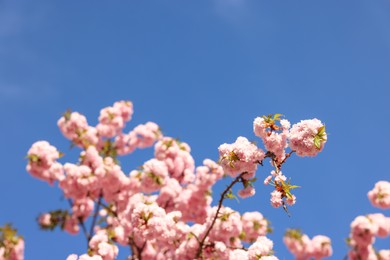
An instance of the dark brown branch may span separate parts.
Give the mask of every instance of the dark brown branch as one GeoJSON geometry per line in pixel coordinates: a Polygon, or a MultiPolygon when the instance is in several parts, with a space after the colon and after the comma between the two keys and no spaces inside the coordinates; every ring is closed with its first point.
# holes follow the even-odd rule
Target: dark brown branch
{"type": "MultiPolygon", "coordinates": [[[[90,239],[90,235],[88,233],[85,225],[84,222],[81,217],[79,217],[77,218],[79,225],[80,225],[82,229],[86,239],[87,239],[87,247],[90,239]]],[[[73,203],[70,198],[69,200],[68,198],[68,202],[71,209],[73,208],[73,203]]]]}
{"type": "Polygon", "coordinates": [[[280,169],[281,167],[286,161],[295,151],[293,150],[291,151],[287,154],[286,155],[282,162],[278,164],[278,168],[280,169]]]}
{"type": "Polygon", "coordinates": [[[97,202],[95,210],[92,221],[90,228],[88,243],[92,237],[94,227],[95,227],[96,222],[98,214],[99,214],[100,206],[102,198],[102,191],[100,191],[99,197],[97,202]]]}
{"type": "Polygon", "coordinates": [[[118,216],[118,214],[108,206],[103,203],[104,202],[98,201],[98,204],[108,211],[110,213],[115,217],[117,218],[118,216]]]}
{"type": "Polygon", "coordinates": [[[227,194],[236,183],[240,182],[243,175],[247,174],[247,172],[243,172],[233,180],[231,184],[223,191],[219,200],[218,207],[214,217],[204,236],[200,242],[199,241],[199,246],[195,259],[199,259],[201,257],[206,238],[207,238],[217,219],[224,200],[225,199],[227,194]]]}

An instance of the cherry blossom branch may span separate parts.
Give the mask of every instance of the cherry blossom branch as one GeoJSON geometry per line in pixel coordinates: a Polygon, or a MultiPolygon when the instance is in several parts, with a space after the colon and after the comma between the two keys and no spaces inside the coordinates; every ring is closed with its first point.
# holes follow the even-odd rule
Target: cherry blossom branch
{"type": "Polygon", "coordinates": [[[115,217],[117,218],[118,216],[118,214],[108,206],[106,205],[100,200],[99,202],[98,200],[98,204],[108,211],[110,213],[115,217]]]}
{"type": "Polygon", "coordinates": [[[218,207],[214,217],[211,223],[202,239],[199,244],[199,246],[195,259],[199,259],[199,257],[201,257],[205,241],[214,225],[217,219],[224,200],[225,200],[226,196],[231,189],[236,183],[241,182],[242,177],[246,174],[247,174],[247,172],[243,172],[233,180],[227,188],[223,191],[219,200],[218,207]]]}
{"type": "MultiPolygon", "coordinates": [[[[87,239],[87,246],[88,244],[90,239],[90,235],[88,233],[85,225],[84,222],[80,216],[78,219],[77,217],[78,222],[82,229],[86,239],[87,239]]],[[[73,203],[70,198],[69,200],[68,198],[68,201],[70,208],[73,208],[73,203]]]]}
{"type": "Polygon", "coordinates": [[[279,163],[277,167],[280,169],[281,167],[286,161],[295,151],[293,150],[291,151],[287,154],[286,155],[282,162],[280,164],[279,163]]]}
{"type": "Polygon", "coordinates": [[[98,214],[99,214],[100,206],[102,198],[102,191],[100,191],[99,197],[97,203],[93,217],[92,222],[90,228],[89,236],[88,239],[88,243],[91,240],[93,232],[93,230],[95,226],[98,214]]]}

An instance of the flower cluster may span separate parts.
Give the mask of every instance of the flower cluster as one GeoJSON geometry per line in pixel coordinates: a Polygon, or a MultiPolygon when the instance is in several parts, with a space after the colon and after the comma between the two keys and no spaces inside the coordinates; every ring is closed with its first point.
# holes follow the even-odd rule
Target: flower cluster
{"type": "MultiPolygon", "coordinates": [[[[70,209],[52,211],[42,214],[38,219],[41,229],[52,230],[58,227],[72,234],[78,233],[82,230],[88,242],[88,254],[78,256],[73,254],[68,256],[68,260],[80,260],[95,259],[108,260],[115,259],[118,254],[118,244],[130,247],[134,259],[276,259],[273,250],[273,242],[266,237],[271,228],[268,221],[260,212],[248,212],[241,214],[233,209],[223,205],[224,199],[236,197],[231,190],[236,183],[243,184],[237,195],[244,198],[255,195],[256,170],[265,158],[269,158],[274,169],[264,183],[275,186],[270,203],[275,207],[295,204],[295,196],[291,194],[291,190],[298,187],[289,183],[281,171],[281,167],[294,151],[301,156],[313,156],[321,151],[326,140],[325,128],[318,119],[306,120],[291,127],[289,122],[278,115],[256,118],[254,124],[254,133],[264,141],[265,151],[244,137],[240,137],[232,144],[222,144],[219,148],[219,163],[206,158],[201,166],[196,166],[188,144],[168,136],[163,136],[158,125],[152,122],[136,126],[129,132],[123,131],[133,116],[133,104],[128,101],[119,101],[108,107],[102,109],[96,126],[89,125],[85,116],[77,112],[67,112],[57,121],[62,134],[71,141],[73,146],[81,148],[78,162],[62,164],[58,161],[62,155],[56,148],[45,141],[36,142],[28,152],[27,170],[32,176],[52,184],[56,182],[70,203],[70,209]],[[154,145],[154,156],[127,174],[119,164],[119,157],[154,145]],[[222,193],[217,205],[212,205],[211,191],[215,183],[226,175],[233,178],[232,182],[222,193]],[[285,152],[288,147],[293,150],[289,153],[285,152]]],[[[324,242],[317,237],[312,244],[313,248],[324,242]]],[[[311,257],[323,253],[325,249],[321,247],[322,252],[312,251],[311,257]]]]}
{"type": "Polygon", "coordinates": [[[315,236],[311,239],[305,234],[303,234],[300,230],[294,229],[288,229],[285,234],[283,240],[289,251],[294,255],[296,260],[301,260],[320,259],[328,257],[332,255],[332,249],[331,242],[330,238],[326,236],[320,235],[315,236]]]}
{"type": "Polygon", "coordinates": [[[375,184],[375,186],[372,190],[368,192],[368,197],[373,206],[383,209],[390,209],[390,182],[386,181],[380,181],[375,184]]]}
{"type": "MultiPolygon", "coordinates": [[[[390,250],[381,250],[377,253],[373,247],[376,237],[383,238],[390,236],[390,217],[387,217],[381,213],[375,213],[357,217],[352,221],[350,235],[347,241],[350,248],[348,255],[351,260],[365,259],[376,260],[385,260],[390,259],[390,250]]],[[[383,209],[389,209],[390,191],[390,183],[386,181],[378,181],[375,186],[374,189],[368,192],[368,197],[373,206],[383,209]]]]}
{"type": "Polygon", "coordinates": [[[348,243],[351,248],[349,252],[349,258],[353,260],[362,259],[371,259],[375,260],[390,259],[388,258],[381,258],[375,251],[373,245],[377,236],[383,238],[389,236],[390,232],[390,218],[385,216],[379,212],[375,214],[371,214],[364,216],[357,216],[351,224],[351,231],[348,243]]]}
{"type": "Polygon", "coordinates": [[[12,227],[11,225],[7,224],[2,227],[0,227],[0,260],[23,260],[24,258],[24,241],[22,237],[17,234],[17,230],[12,227]]]}
{"type": "Polygon", "coordinates": [[[292,193],[292,189],[300,187],[292,184],[281,171],[282,166],[290,156],[294,153],[300,156],[315,156],[322,150],[327,139],[327,135],[325,131],[325,127],[319,119],[304,120],[292,126],[288,120],[280,118],[282,114],[276,114],[254,118],[253,128],[255,135],[262,139],[266,152],[244,137],[238,137],[234,143],[230,144],[222,144],[219,148],[220,162],[226,174],[234,178],[241,175],[240,181],[243,185],[243,189],[239,190],[238,194],[242,199],[255,195],[255,189],[253,184],[256,180],[255,173],[259,164],[263,166],[263,161],[266,157],[271,159],[271,164],[274,168],[269,176],[265,178],[264,184],[273,186],[275,188],[271,193],[271,197],[270,202],[273,207],[283,207],[287,212],[287,205],[293,205],[296,201],[296,197],[292,193]],[[291,151],[287,153],[287,148],[291,148],[291,151]],[[246,173],[243,175],[239,174],[246,173]]]}

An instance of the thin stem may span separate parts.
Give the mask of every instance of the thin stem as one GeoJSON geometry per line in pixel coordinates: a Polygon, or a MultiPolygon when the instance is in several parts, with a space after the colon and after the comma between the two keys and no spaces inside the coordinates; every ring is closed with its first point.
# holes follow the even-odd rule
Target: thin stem
{"type": "Polygon", "coordinates": [[[293,150],[291,151],[287,154],[286,155],[282,162],[278,165],[279,169],[282,165],[283,164],[284,164],[287,159],[296,151],[293,150]]]}
{"type": "MultiPolygon", "coordinates": [[[[84,222],[81,217],[79,217],[77,218],[79,225],[80,225],[82,229],[86,239],[87,239],[87,246],[88,244],[90,239],[90,235],[88,233],[85,225],[84,222]]],[[[70,208],[73,208],[73,203],[70,198],[69,200],[68,198],[68,202],[70,206],[70,208]]]]}
{"type": "Polygon", "coordinates": [[[98,201],[98,204],[108,211],[115,217],[117,218],[118,217],[117,213],[108,206],[103,203],[104,202],[98,201]]]}
{"type": "Polygon", "coordinates": [[[220,198],[219,201],[217,210],[213,219],[205,234],[199,244],[199,246],[195,259],[199,259],[199,257],[201,257],[205,241],[214,225],[217,219],[224,200],[226,197],[226,195],[234,185],[238,182],[240,182],[243,175],[247,174],[247,172],[243,172],[237,177],[232,182],[222,193],[220,198]]]}
{"type": "Polygon", "coordinates": [[[136,245],[133,239],[134,238],[129,237],[129,245],[133,255],[131,259],[138,260],[142,260],[142,256],[141,253],[146,243],[144,245],[141,250],[137,245],[136,245]]]}
{"type": "Polygon", "coordinates": [[[102,198],[102,191],[100,191],[100,192],[97,204],[95,210],[94,214],[90,228],[88,243],[92,237],[94,227],[95,227],[96,222],[97,218],[100,208],[100,206],[102,198]]]}

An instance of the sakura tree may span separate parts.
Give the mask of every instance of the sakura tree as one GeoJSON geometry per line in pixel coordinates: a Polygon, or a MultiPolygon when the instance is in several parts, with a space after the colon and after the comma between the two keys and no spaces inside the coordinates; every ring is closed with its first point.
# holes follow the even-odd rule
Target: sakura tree
{"type": "MultiPolygon", "coordinates": [[[[58,121],[58,126],[65,137],[71,141],[72,145],[81,149],[77,163],[60,163],[65,155],[47,141],[39,141],[33,144],[27,154],[28,161],[27,170],[32,176],[53,185],[57,183],[69,203],[69,208],[49,211],[40,215],[38,222],[42,229],[52,230],[58,227],[72,235],[82,231],[88,243],[85,254],[78,256],[70,253],[67,260],[88,259],[116,259],[120,245],[130,248],[128,259],[277,259],[273,251],[273,241],[266,237],[270,230],[269,221],[259,212],[240,212],[223,205],[226,199],[237,198],[232,188],[238,185],[237,195],[242,199],[255,195],[256,173],[259,167],[269,162],[273,169],[264,180],[264,184],[270,186],[270,204],[276,208],[281,208],[289,214],[288,207],[294,205],[297,199],[293,192],[297,187],[282,171],[283,165],[296,154],[300,157],[312,157],[322,151],[327,140],[325,125],[318,119],[304,120],[293,125],[280,114],[257,117],[253,124],[254,134],[262,140],[264,149],[240,135],[234,143],[219,145],[219,161],[205,159],[202,165],[196,167],[188,143],[164,135],[156,123],[150,122],[136,126],[129,132],[123,131],[133,115],[133,104],[128,101],[120,101],[100,110],[99,123],[91,127],[82,113],[67,111],[58,121]],[[142,163],[140,168],[123,170],[119,162],[136,150],[154,147],[154,157],[142,163]],[[211,194],[214,184],[223,178],[230,178],[230,183],[214,203],[211,194]]],[[[297,259],[321,259],[332,255],[331,240],[319,234],[311,239],[297,230],[288,230],[284,242],[297,259]]],[[[1,241],[14,241],[9,245],[5,242],[0,245],[4,259],[23,259],[23,240],[14,233],[1,241]]],[[[364,250],[369,250],[374,235],[384,236],[389,234],[388,229],[382,228],[379,234],[379,226],[361,243],[351,234],[351,254],[362,255],[364,250]]],[[[388,183],[376,188],[369,197],[378,205],[388,208],[390,195],[388,183]]],[[[370,217],[388,228],[389,218],[375,215],[370,217]]]]}

